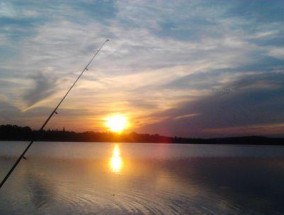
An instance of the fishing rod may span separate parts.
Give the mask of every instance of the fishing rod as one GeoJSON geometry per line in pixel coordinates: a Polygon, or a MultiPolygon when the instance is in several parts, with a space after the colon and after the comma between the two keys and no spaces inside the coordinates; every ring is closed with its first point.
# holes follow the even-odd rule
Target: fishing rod
{"type": "MultiPolygon", "coordinates": [[[[103,47],[109,40],[110,39],[108,39],[104,41],[104,42],[100,47],[95,53],[91,59],[81,72],[80,74],[71,86],[67,91],[66,93],[51,113],[44,122],[39,130],[39,131],[43,131],[43,130],[55,113],[56,114],[57,114],[57,110],[72,89],[84,73],[84,72],[88,70],[89,65],[93,62],[94,58],[96,57],[103,47]]],[[[18,158],[12,167],[2,181],[0,185],[0,190],[4,184],[12,173],[19,163],[23,158],[26,159],[25,156],[26,153],[31,146],[33,144],[34,140],[31,140],[29,144],[18,158]]]]}

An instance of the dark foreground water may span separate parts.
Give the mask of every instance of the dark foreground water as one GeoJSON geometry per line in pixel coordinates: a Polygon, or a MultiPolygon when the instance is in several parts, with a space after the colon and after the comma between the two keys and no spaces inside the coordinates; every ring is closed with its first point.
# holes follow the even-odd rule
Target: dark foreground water
{"type": "MultiPolygon", "coordinates": [[[[78,143],[54,143],[43,142],[34,144],[26,159],[22,161],[0,192],[0,214],[117,214],[159,214],[228,215],[235,214],[246,215],[263,214],[268,215],[284,214],[284,147],[278,146],[239,146],[217,145],[180,145],[158,144],[136,144],[78,143]]],[[[21,142],[0,142],[0,175],[2,179],[18,155],[27,143],[21,142]]]]}

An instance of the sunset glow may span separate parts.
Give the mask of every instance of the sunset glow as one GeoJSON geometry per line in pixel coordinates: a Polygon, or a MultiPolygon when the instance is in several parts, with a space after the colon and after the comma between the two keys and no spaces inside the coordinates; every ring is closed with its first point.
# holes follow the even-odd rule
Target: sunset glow
{"type": "Polygon", "coordinates": [[[109,1],[58,1],[50,6],[50,1],[43,1],[39,4],[34,1],[16,1],[2,0],[0,6],[0,17],[1,21],[0,36],[0,124],[22,125],[37,130],[46,117],[48,110],[52,110],[76,79],[82,69],[87,69],[66,100],[60,107],[60,117],[55,117],[47,127],[54,130],[64,128],[76,132],[95,131],[109,131],[122,134],[128,131],[140,133],[182,137],[256,136],[275,136],[284,137],[284,117],[283,113],[284,99],[284,52],[283,15],[284,1],[278,0],[268,1],[242,1],[238,0],[224,1],[201,1],[197,0],[163,1],[126,1],[113,0],[109,1]],[[108,40],[99,53],[95,54],[107,39],[108,40]],[[94,62],[88,63],[94,55],[94,62]],[[117,113],[121,116],[110,116],[117,113]]]}
{"type": "Polygon", "coordinates": [[[128,122],[126,117],[120,114],[115,115],[111,116],[106,119],[106,125],[109,130],[113,132],[120,133],[125,130],[128,126],[128,122]]]}

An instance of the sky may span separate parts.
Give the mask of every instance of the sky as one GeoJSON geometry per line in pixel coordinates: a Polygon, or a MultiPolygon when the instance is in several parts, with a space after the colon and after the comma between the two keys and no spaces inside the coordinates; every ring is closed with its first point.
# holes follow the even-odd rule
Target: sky
{"type": "Polygon", "coordinates": [[[284,137],[284,0],[278,0],[178,0],[174,1],[150,0],[137,1],[93,0],[52,0],[48,1],[28,0],[0,0],[0,124],[15,124],[38,129],[80,73],[95,52],[106,39],[110,40],[96,58],[82,78],[71,92],[47,127],[51,129],[64,129],[78,131],[105,131],[104,119],[111,114],[119,113],[128,117],[130,125],[129,132],[158,134],[172,136],[195,137],[212,137],[258,135],[284,137]]]}

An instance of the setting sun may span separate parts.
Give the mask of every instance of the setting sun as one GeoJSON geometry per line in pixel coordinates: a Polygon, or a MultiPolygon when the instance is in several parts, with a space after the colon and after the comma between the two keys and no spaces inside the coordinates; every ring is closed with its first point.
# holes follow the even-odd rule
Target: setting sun
{"type": "Polygon", "coordinates": [[[128,126],[128,122],[126,117],[120,114],[115,115],[111,116],[106,119],[106,125],[112,132],[116,132],[119,133],[126,129],[128,126]]]}

